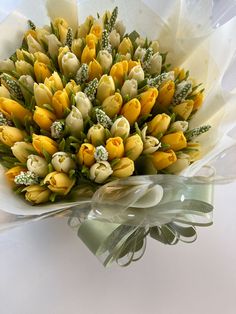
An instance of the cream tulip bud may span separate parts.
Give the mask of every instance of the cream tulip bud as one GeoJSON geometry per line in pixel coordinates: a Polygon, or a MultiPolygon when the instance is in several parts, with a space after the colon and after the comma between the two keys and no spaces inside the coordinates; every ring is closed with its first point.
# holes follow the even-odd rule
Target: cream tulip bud
{"type": "Polygon", "coordinates": [[[115,24],[114,29],[115,27],[115,29],[120,35],[122,37],[124,36],[126,29],[124,23],[121,21],[117,21],[115,24]]]}
{"type": "Polygon", "coordinates": [[[141,65],[136,65],[138,66],[134,66],[131,70],[128,77],[130,79],[134,79],[139,83],[144,80],[144,72],[141,65]]]}
{"type": "Polygon", "coordinates": [[[79,61],[76,56],[76,55],[70,52],[67,52],[67,53],[63,55],[62,60],[62,70],[63,74],[67,77],[71,77],[75,76],[78,70],[80,65],[79,61]]]}
{"type": "Polygon", "coordinates": [[[109,41],[113,49],[115,48],[119,48],[118,47],[120,43],[120,35],[115,29],[113,30],[112,30],[109,36],[109,41]]]}
{"type": "Polygon", "coordinates": [[[59,49],[62,45],[62,44],[54,34],[52,34],[47,36],[48,44],[48,49],[49,55],[53,58],[51,59],[56,59],[59,53],[59,49]]]}
{"type": "Polygon", "coordinates": [[[126,80],[123,85],[121,89],[121,94],[123,98],[128,97],[130,100],[130,98],[134,98],[137,95],[138,91],[138,84],[136,80],[134,79],[130,79],[132,80],[126,80]]]}
{"type": "Polygon", "coordinates": [[[154,54],[158,52],[159,52],[159,47],[160,49],[159,42],[156,40],[152,41],[152,42],[150,46],[150,48],[152,48],[154,54]]]}
{"type": "Polygon", "coordinates": [[[180,172],[186,168],[190,165],[190,156],[186,154],[182,153],[179,153],[177,157],[177,159],[173,164],[166,168],[166,169],[168,172],[176,174],[180,172]]]}
{"type": "Polygon", "coordinates": [[[162,65],[162,58],[159,52],[155,53],[151,58],[150,63],[148,70],[149,73],[152,74],[160,74],[162,65]]]}
{"type": "Polygon", "coordinates": [[[103,72],[109,72],[110,69],[113,61],[112,56],[107,50],[100,50],[97,56],[97,60],[100,64],[103,70],[103,72]]]}
{"type": "Polygon", "coordinates": [[[189,125],[187,121],[177,121],[175,122],[170,125],[170,130],[168,131],[172,132],[176,132],[179,131],[186,132],[188,128],[188,124],[189,125]]]}
{"type": "Polygon", "coordinates": [[[68,153],[64,152],[56,152],[52,157],[51,163],[55,170],[61,172],[69,173],[70,170],[75,168],[75,163],[68,153]]]}
{"type": "Polygon", "coordinates": [[[123,178],[128,177],[132,175],[135,169],[133,160],[127,157],[122,157],[119,162],[115,164],[115,165],[113,168],[113,176],[120,178],[123,178]]]}
{"type": "Polygon", "coordinates": [[[87,139],[95,146],[98,146],[103,144],[105,139],[105,131],[104,127],[100,124],[94,124],[88,131],[87,135],[87,139]]]}
{"type": "Polygon", "coordinates": [[[116,93],[113,95],[108,97],[103,101],[102,105],[102,109],[110,118],[114,118],[120,111],[123,103],[123,99],[120,93],[116,93]]]}
{"type": "Polygon", "coordinates": [[[139,47],[135,50],[134,56],[134,60],[142,60],[146,52],[146,49],[139,47]]]}
{"type": "Polygon", "coordinates": [[[112,126],[111,129],[111,133],[113,137],[117,137],[118,136],[124,139],[128,137],[130,132],[130,125],[128,121],[125,117],[121,117],[116,120],[115,121],[112,126]]]}
{"type": "Polygon", "coordinates": [[[47,87],[42,83],[36,84],[38,83],[34,83],[34,94],[36,103],[39,107],[45,104],[51,104],[52,102],[52,94],[48,87],[47,87]]]}
{"type": "Polygon", "coordinates": [[[75,96],[76,106],[79,110],[82,115],[83,119],[87,118],[90,114],[92,109],[92,104],[91,102],[85,93],[81,92],[77,92],[75,96]]]}
{"type": "Polygon", "coordinates": [[[135,41],[135,44],[138,46],[143,48],[145,44],[145,38],[141,37],[137,37],[135,41]]]}
{"type": "Polygon", "coordinates": [[[153,136],[146,136],[145,141],[144,139],[143,154],[151,154],[158,150],[161,146],[161,144],[157,138],[153,136]]]}
{"type": "Polygon", "coordinates": [[[135,161],[141,154],[143,150],[143,143],[141,137],[137,134],[131,136],[126,139],[124,147],[125,149],[125,156],[130,158],[131,160],[135,161]]]}
{"type": "Polygon", "coordinates": [[[8,59],[4,60],[0,60],[0,72],[7,72],[14,71],[15,69],[14,63],[11,59],[8,59]]]}
{"type": "Polygon", "coordinates": [[[24,92],[26,92],[28,89],[28,93],[29,91],[33,92],[34,90],[34,85],[35,81],[33,79],[30,75],[21,75],[19,79],[17,80],[21,83],[20,86],[23,94],[25,97],[24,92]]]}
{"type": "Polygon", "coordinates": [[[97,90],[96,98],[101,102],[102,102],[108,97],[114,94],[115,92],[115,84],[113,79],[112,76],[104,75],[103,75],[100,80],[98,85],[97,90]]]}
{"type": "Polygon", "coordinates": [[[76,38],[78,39],[73,39],[71,47],[71,51],[78,57],[76,58],[79,58],[80,60],[81,56],[83,49],[84,44],[82,39],[80,38],[76,38]]]}
{"type": "Polygon", "coordinates": [[[55,171],[50,173],[45,177],[44,182],[44,184],[47,184],[47,187],[53,192],[62,195],[67,195],[75,184],[76,180],[71,178],[66,174],[62,172],[59,172],[55,171]]]}
{"type": "Polygon", "coordinates": [[[15,62],[16,72],[20,75],[28,75],[33,76],[34,72],[33,66],[27,62],[23,60],[19,60],[15,62]]]}
{"type": "Polygon", "coordinates": [[[65,120],[65,123],[70,132],[73,136],[78,136],[78,138],[83,130],[83,118],[81,113],[79,109],[74,106],[72,106],[72,109],[70,113],[65,120]]]}
{"type": "Polygon", "coordinates": [[[51,191],[45,187],[44,186],[36,185],[30,185],[23,189],[24,192],[26,192],[25,195],[25,199],[30,202],[34,204],[40,204],[49,201],[50,195],[51,195],[51,191]]]}
{"type": "Polygon", "coordinates": [[[24,163],[26,162],[28,157],[34,150],[34,149],[31,143],[23,142],[16,142],[11,148],[13,154],[20,162],[24,163]]]}
{"type": "Polygon", "coordinates": [[[34,173],[38,176],[40,177],[44,177],[47,175],[48,171],[48,164],[46,160],[44,158],[37,155],[32,154],[28,156],[27,162],[27,166],[28,170],[34,173]]]}
{"type": "Polygon", "coordinates": [[[110,162],[104,161],[100,161],[91,166],[90,171],[90,178],[91,180],[96,182],[97,183],[103,183],[113,172],[113,171],[109,163],[110,162]]]}
{"type": "Polygon", "coordinates": [[[1,85],[0,88],[0,97],[8,98],[11,99],[10,94],[7,88],[3,85],[1,85]]]}
{"type": "Polygon", "coordinates": [[[30,53],[34,53],[38,51],[43,52],[44,52],[44,51],[43,47],[39,44],[39,42],[34,39],[32,35],[29,34],[27,37],[27,40],[28,50],[30,53]]]}

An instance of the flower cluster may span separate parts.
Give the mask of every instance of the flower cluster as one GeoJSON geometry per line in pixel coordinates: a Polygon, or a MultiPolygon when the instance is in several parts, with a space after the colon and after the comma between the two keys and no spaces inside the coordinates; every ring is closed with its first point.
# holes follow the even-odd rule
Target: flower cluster
{"type": "Polygon", "coordinates": [[[103,184],[107,181],[139,174],[178,173],[199,157],[199,144],[194,139],[201,134],[209,130],[209,126],[202,126],[190,131],[188,121],[203,104],[203,92],[185,70],[180,68],[170,69],[170,65],[166,63],[166,54],[162,53],[157,40],[150,41],[141,37],[136,31],[126,35],[124,23],[117,21],[118,7],[112,12],[107,12],[101,17],[95,18],[90,15],[74,34],[65,19],[57,18],[51,23],[51,27],[37,28],[29,21],[30,28],[24,35],[22,46],[7,60],[0,61],[0,162],[6,169],[6,175],[14,190],[24,195],[29,202],[36,204],[63,198],[86,181],[92,185],[103,184]]]}

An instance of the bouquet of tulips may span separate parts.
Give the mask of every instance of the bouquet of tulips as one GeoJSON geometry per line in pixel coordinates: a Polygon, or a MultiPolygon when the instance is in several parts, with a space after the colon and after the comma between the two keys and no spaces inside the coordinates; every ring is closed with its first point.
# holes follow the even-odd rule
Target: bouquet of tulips
{"type": "Polygon", "coordinates": [[[200,146],[196,139],[201,134],[209,130],[210,125],[203,125],[193,129],[189,129],[189,121],[203,103],[203,89],[189,76],[189,72],[181,68],[173,68],[167,62],[169,53],[161,50],[158,40],[151,41],[147,38],[143,38],[135,31],[126,34],[124,23],[117,20],[118,7],[111,12],[107,12],[102,16],[88,16],[83,24],[79,26],[77,32],[73,32],[64,18],[55,18],[50,25],[39,29],[29,20],[29,29],[24,35],[22,45],[9,59],[0,62],[0,162],[5,169],[5,174],[14,191],[24,196],[26,200],[34,204],[52,202],[71,197],[85,182],[96,189],[100,185],[121,178],[138,175],[153,174],[174,174],[179,173],[200,157],[200,146]]]}

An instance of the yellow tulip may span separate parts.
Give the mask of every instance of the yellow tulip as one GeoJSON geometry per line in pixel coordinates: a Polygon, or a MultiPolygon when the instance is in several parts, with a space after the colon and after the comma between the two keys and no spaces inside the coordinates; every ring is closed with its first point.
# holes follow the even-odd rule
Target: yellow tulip
{"type": "Polygon", "coordinates": [[[85,38],[89,31],[94,21],[94,17],[90,15],[89,17],[88,15],[84,23],[79,26],[77,32],[77,37],[80,38],[85,38]]]}
{"type": "Polygon", "coordinates": [[[65,89],[63,90],[59,90],[53,95],[52,100],[52,106],[56,115],[56,117],[60,119],[64,117],[65,109],[68,108],[69,108],[70,104],[69,98],[67,93],[65,89]]]}
{"type": "Polygon", "coordinates": [[[32,144],[34,148],[38,153],[38,154],[43,155],[43,151],[45,150],[48,154],[52,155],[58,151],[58,147],[56,142],[50,138],[46,136],[33,134],[32,140],[32,144]]]}
{"type": "Polygon", "coordinates": [[[115,164],[115,165],[112,170],[113,170],[113,174],[112,175],[119,178],[123,178],[131,176],[133,174],[134,170],[135,169],[133,160],[127,157],[122,157],[119,162],[115,164]]]}
{"type": "Polygon", "coordinates": [[[179,132],[171,133],[166,135],[161,138],[161,143],[167,144],[170,145],[169,148],[175,151],[181,150],[187,146],[187,141],[185,137],[183,132],[181,131],[177,131],[179,132]]]}
{"type": "Polygon", "coordinates": [[[96,98],[101,102],[102,102],[108,97],[114,94],[115,92],[115,85],[112,76],[104,75],[103,75],[99,81],[98,85],[97,90],[96,98]]]}
{"type": "Polygon", "coordinates": [[[193,108],[194,111],[199,109],[202,105],[204,98],[204,96],[202,92],[198,92],[195,97],[194,99],[194,103],[193,108]]]}
{"type": "Polygon", "coordinates": [[[14,181],[15,177],[21,173],[22,172],[27,172],[27,169],[21,166],[16,166],[9,169],[9,170],[5,172],[5,177],[6,175],[7,181],[11,184],[9,185],[15,186],[15,182],[14,181]]]}
{"type": "Polygon", "coordinates": [[[39,51],[40,52],[36,52],[33,54],[37,61],[44,64],[49,65],[51,64],[51,62],[48,56],[44,53],[39,51]]]}
{"type": "Polygon", "coordinates": [[[81,165],[86,165],[84,166],[90,167],[95,163],[95,159],[94,155],[95,151],[95,147],[91,144],[87,143],[83,143],[80,148],[78,153],[77,154],[77,158],[78,158],[81,165]]]}
{"type": "Polygon", "coordinates": [[[67,195],[70,191],[74,185],[76,180],[74,179],[69,178],[69,177],[66,173],[54,171],[54,172],[49,173],[45,178],[44,180],[44,184],[47,184],[48,189],[49,189],[53,192],[62,195],[67,195]]]}
{"type": "Polygon", "coordinates": [[[66,84],[65,89],[69,97],[70,97],[71,94],[76,94],[76,93],[81,91],[81,86],[76,84],[77,83],[73,80],[71,80],[66,84]]]}
{"type": "Polygon", "coordinates": [[[188,119],[193,109],[194,105],[194,101],[192,100],[187,100],[182,103],[178,105],[177,105],[173,108],[173,112],[178,115],[181,119],[186,120],[188,119]]]}
{"type": "Polygon", "coordinates": [[[17,142],[23,141],[24,140],[24,136],[26,135],[24,131],[20,130],[17,128],[4,125],[2,127],[0,124],[0,141],[4,144],[11,147],[12,146],[17,142]]]}
{"type": "Polygon", "coordinates": [[[116,158],[121,158],[124,154],[124,146],[123,141],[121,137],[113,137],[115,138],[110,138],[106,141],[106,145],[105,147],[108,153],[108,160],[112,160],[116,158]]]}
{"type": "Polygon", "coordinates": [[[78,39],[73,39],[71,47],[71,51],[76,55],[79,60],[81,57],[83,45],[83,40],[80,38],[76,38],[78,39]]]}
{"type": "Polygon", "coordinates": [[[98,61],[94,59],[95,60],[93,60],[89,63],[88,72],[88,80],[90,81],[94,79],[95,78],[96,78],[100,79],[103,73],[102,67],[101,66],[98,61]]]}
{"type": "Polygon", "coordinates": [[[157,151],[152,154],[152,162],[156,170],[161,170],[166,168],[175,162],[176,162],[177,158],[175,153],[173,150],[170,150],[166,151],[157,151]]]}
{"type": "Polygon", "coordinates": [[[44,82],[44,81],[46,78],[51,76],[51,72],[47,66],[47,65],[41,62],[36,61],[34,64],[34,71],[36,79],[36,80],[39,84],[39,82],[44,82]]]}
{"type": "Polygon", "coordinates": [[[131,136],[126,139],[124,149],[125,147],[125,155],[134,161],[140,156],[143,150],[143,143],[141,137],[137,134],[131,136]]]}
{"type": "Polygon", "coordinates": [[[51,195],[51,191],[46,187],[38,185],[30,185],[32,186],[28,186],[22,190],[25,192],[25,199],[30,202],[34,204],[40,204],[49,201],[50,195],[51,195]]]}
{"type": "Polygon", "coordinates": [[[96,45],[98,43],[98,39],[95,35],[90,33],[90,34],[87,35],[85,40],[86,42],[87,45],[90,41],[93,41],[96,45]]]}
{"type": "Polygon", "coordinates": [[[24,33],[24,37],[26,40],[29,35],[30,35],[35,39],[37,39],[37,35],[35,30],[30,29],[28,30],[24,33]]]}
{"type": "Polygon", "coordinates": [[[114,81],[116,85],[122,86],[124,82],[124,79],[128,72],[128,62],[129,61],[125,60],[114,64],[111,69],[110,71],[110,75],[112,76],[114,81]]]}
{"type": "Polygon", "coordinates": [[[0,97],[0,112],[8,119],[12,119],[10,118],[14,117],[16,118],[22,122],[24,122],[25,118],[28,117],[32,117],[32,113],[17,102],[11,99],[6,98],[4,97],[0,97]]]}
{"type": "Polygon", "coordinates": [[[96,39],[101,39],[102,33],[102,27],[98,24],[93,24],[90,30],[90,34],[92,34],[96,36],[98,38],[96,39]]]}
{"type": "Polygon", "coordinates": [[[129,121],[130,125],[133,125],[135,123],[139,116],[141,111],[141,105],[138,99],[137,98],[133,98],[122,107],[121,114],[129,121]]]}
{"type": "Polygon", "coordinates": [[[53,93],[58,90],[62,90],[63,88],[63,84],[61,79],[58,73],[57,72],[53,72],[53,74],[49,77],[46,78],[44,82],[44,85],[48,87],[53,93]]]}
{"type": "Polygon", "coordinates": [[[175,89],[175,85],[174,81],[170,80],[169,80],[160,88],[157,100],[158,106],[161,110],[166,110],[169,106],[170,105],[174,95],[175,89]]]}
{"type": "Polygon", "coordinates": [[[36,106],[35,109],[33,117],[33,120],[38,124],[40,128],[45,130],[50,131],[50,128],[52,124],[56,119],[55,113],[54,115],[51,111],[50,111],[44,108],[43,108],[36,106]]]}
{"type": "Polygon", "coordinates": [[[102,109],[110,118],[114,118],[120,111],[123,103],[123,99],[120,93],[115,93],[115,94],[108,97],[103,101],[102,105],[102,109]]]}
{"type": "Polygon", "coordinates": [[[68,30],[68,24],[66,20],[62,18],[56,18],[55,20],[54,18],[53,24],[55,28],[57,28],[59,35],[60,40],[64,45],[66,41],[66,38],[68,30]]]}
{"type": "Polygon", "coordinates": [[[185,71],[182,67],[182,69],[178,67],[174,68],[174,70],[175,80],[178,76],[178,80],[180,81],[184,80],[184,79],[186,75],[185,71]]]}
{"type": "Polygon", "coordinates": [[[163,113],[164,114],[159,114],[154,117],[151,121],[147,123],[148,126],[147,133],[153,135],[151,136],[156,136],[162,133],[163,134],[166,132],[169,126],[171,119],[167,114],[163,113]]]}
{"type": "Polygon", "coordinates": [[[34,151],[32,144],[27,142],[16,142],[11,148],[13,154],[21,163],[25,163],[26,162],[29,155],[35,152],[34,151]]]}
{"type": "Polygon", "coordinates": [[[81,63],[85,63],[89,64],[89,62],[93,60],[96,56],[96,45],[94,41],[92,40],[90,40],[84,48],[81,56],[81,63]]]}
{"type": "Polygon", "coordinates": [[[33,76],[34,72],[33,66],[29,63],[23,60],[19,60],[21,61],[16,61],[15,64],[16,71],[20,76],[23,75],[28,75],[33,76]]]}
{"type": "Polygon", "coordinates": [[[139,96],[139,100],[141,104],[141,115],[146,115],[150,113],[155,103],[158,96],[158,91],[156,88],[152,87],[146,91],[140,94],[139,96]]]}
{"type": "Polygon", "coordinates": [[[128,72],[129,72],[136,66],[140,65],[140,62],[139,61],[129,60],[128,63],[128,72]]]}
{"type": "Polygon", "coordinates": [[[126,37],[124,38],[123,39],[119,45],[118,49],[118,53],[124,55],[126,55],[128,53],[132,54],[133,52],[133,46],[131,41],[130,38],[126,37]]]}

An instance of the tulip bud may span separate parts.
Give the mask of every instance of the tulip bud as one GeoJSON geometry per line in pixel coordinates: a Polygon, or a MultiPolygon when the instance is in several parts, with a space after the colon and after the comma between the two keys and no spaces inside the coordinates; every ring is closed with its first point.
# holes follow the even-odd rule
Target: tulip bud
{"type": "Polygon", "coordinates": [[[90,16],[87,17],[84,23],[79,26],[77,33],[77,37],[80,38],[85,38],[89,31],[91,26],[92,25],[94,21],[94,17],[90,15],[90,16]]]}
{"type": "Polygon", "coordinates": [[[86,165],[84,166],[91,167],[95,162],[95,156],[94,158],[95,151],[95,147],[91,144],[87,143],[83,143],[80,148],[78,153],[77,154],[77,158],[78,158],[81,165],[86,165]]]}
{"type": "Polygon", "coordinates": [[[159,47],[159,42],[156,40],[152,41],[152,42],[150,46],[152,49],[154,54],[158,53],[159,51],[160,45],[159,47]]]}
{"type": "Polygon", "coordinates": [[[114,118],[120,111],[122,106],[123,100],[121,95],[119,94],[121,93],[116,93],[113,95],[108,97],[103,101],[102,105],[102,109],[110,118],[114,118]]]}
{"type": "Polygon", "coordinates": [[[32,115],[32,113],[17,102],[11,99],[6,98],[4,97],[0,97],[0,111],[7,119],[11,119],[13,116],[22,122],[24,122],[25,118],[27,117],[31,117],[32,115]]]}
{"type": "Polygon", "coordinates": [[[80,38],[76,38],[78,39],[73,39],[71,49],[72,53],[74,53],[79,60],[81,57],[82,52],[83,48],[83,40],[80,38]]]}
{"type": "Polygon", "coordinates": [[[178,157],[176,161],[177,162],[175,162],[167,168],[167,171],[174,174],[177,174],[186,168],[190,165],[190,156],[186,154],[182,153],[180,153],[179,155],[178,153],[178,157]]]}
{"type": "Polygon", "coordinates": [[[105,131],[104,127],[100,124],[96,124],[89,128],[87,135],[87,139],[95,146],[98,146],[104,143],[105,135],[105,131]]]}
{"type": "Polygon", "coordinates": [[[125,37],[121,42],[118,48],[118,53],[123,54],[121,55],[126,55],[128,53],[133,54],[133,46],[131,41],[129,37],[125,37]]]}
{"type": "Polygon", "coordinates": [[[6,175],[7,180],[10,184],[11,186],[15,186],[15,182],[14,181],[16,176],[18,176],[21,172],[25,172],[28,170],[21,166],[16,166],[9,169],[9,170],[5,172],[5,177],[6,175]]]}
{"type": "Polygon", "coordinates": [[[176,162],[177,158],[175,153],[173,150],[169,150],[167,151],[156,151],[156,152],[152,154],[152,160],[153,164],[156,169],[157,170],[161,170],[166,168],[175,162],[176,162]]]}
{"type": "Polygon", "coordinates": [[[177,105],[173,108],[173,112],[181,118],[181,119],[186,120],[188,119],[193,109],[194,103],[194,101],[192,100],[187,100],[182,103],[178,105],[177,105]]]}
{"type": "Polygon", "coordinates": [[[73,106],[72,105],[72,109],[70,113],[66,118],[65,121],[66,127],[67,127],[69,131],[73,136],[80,137],[80,135],[83,130],[83,118],[81,113],[77,107],[73,106]]]}
{"type": "Polygon", "coordinates": [[[113,172],[111,167],[109,163],[110,162],[104,161],[100,161],[96,163],[90,168],[90,178],[91,180],[96,182],[97,183],[103,183],[113,172]]]}
{"type": "Polygon", "coordinates": [[[168,81],[160,88],[157,100],[158,106],[161,110],[165,110],[168,108],[172,101],[175,91],[175,85],[174,81],[170,80],[171,81],[168,81]]]}
{"type": "Polygon", "coordinates": [[[135,66],[130,70],[128,78],[130,79],[134,79],[139,83],[144,80],[144,72],[141,66],[142,65],[137,65],[135,66]]]}
{"type": "Polygon", "coordinates": [[[43,203],[48,202],[51,194],[50,190],[43,186],[37,185],[32,185],[23,189],[24,192],[26,192],[25,195],[25,199],[30,202],[34,204],[39,204],[43,203]]]}
{"type": "Polygon", "coordinates": [[[167,114],[163,113],[164,114],[159,114],[154,117],[151,121],[147,123],[148,127],[147,132],[148,130],[148,134],[150,134],[153,136],[157,136],[166,132],[169,126],[171,119],[167,114]]]}
{"type": "Polygon", "coordinates": [[[52,155],[58,151],[57,143],[50,138],[46,136],[33,134],[32,139],[32,144],[34,148],[38,153],[38,154],[43,155],[44,150],[45,151],[49,154],[52,155]]]}
{"type": "Polygon", "coordinates": [[[75,163],[68,153],[64,152],[56,152],[52,157],[52,158],[51,162],[53,166],[56,171],[61,172],[69,173],[69,171],[75,168],[75,163]]]}
{"type": "Polygon", "coordinates": [[[179,81],[181,81],[185,79],[186,74],[184,69],[177,67],[175,67],[174,70],[175,80],[177,77],[179,81]]]}
{"type": "Polygon", "coordinates": [[[124,148],[125,150],[125,156],[129,157],[131,160],[135,161],[141,154],[143,150],[143,143],[141,138],[138,134],[134,134],[136,135],[131,136],[126,139],[124,148]]]}
{"type": "Polygon", "coordinates": [[[54,110],[57,117],[58,118],[60,119],[64,117],[66,107],[67,108],[69,108],[70,104],[69,98],[67,93],[65,89],[61,90],[56,91],[52,98],[52,106],[54,110]]]}
{"type": "Polygon", "coordinates": [[[26,101],[30,102],[31,100],[32,94],[34,90],[34,82],[33,78],[29,75],[22,75],[18,80],[20,83],[20,87],[23,95],[26,101]]]}
{"type": "Polygon", "coordinates": [[[24,140],[25,132],[22,131],[17,128],[8,126],[6,125],[2,125],[4,126],[0,126],[0,141],[4,144],[11,147],[12,146],[17,142],[23,141],[24,140]]]}
{"type": "Polygon", "coordinates": [[[88,80],[90,81],[94,79],[95,78],[100,79],[103,73],[103,71],[101,66],[98,61],[94,59],[95,60],[93,60],[89,63],[88,72],[88,80]]]}
{"type": "Polygon", "coordinates": [[[13,154],[20,162],[24,163],[26,162],[29,155],[34,151],[33,147],[31,143],[21,142],[16,142],[11,148],[13,154]]]}
{"type": "Polygon", "coordinates": [[[144,142],[143,150],[143,154],[151,154],[158,150],[161,146],[161,144],[157,138],[152,136],[146,136],[144,142]]]}
{"type": "Polygon", "coordinates": [[[80,65],[79,61],[76,56],[76,55],[70,52],[68,52],[64,54],[62,58],[62,70],[63,74],[67,77],[74,77],[76,74],[78,70],[80,65]]]}
{"type": "Polygon", "coordinates": [[[122,107],[121,114],[129,121],[130,125],[133,125],[137,120],[140,114],[141,110],[141,105],[138,99],[136,98],[134,98],[128,102],[122,107]]]}
{"type": "Polygon", "coordinates": [[[31,154],[32,155],[28,155],[27,162],[27,166],[28,170],[34,173],[38,176],[40,177],[44,177],[47,175],[48,171],[48,165],[47,161],[43,158],[37,155],[31,154]]]}
{"type": "Polygon", "coordinates": [[[30,53],[27,51],[23,49],[18,49],[17,48],[16,53],[17,60],[22,61],[26,61],[30,63],[30,64],[35,62],[35,59],[34,54],[30,53]]]}
{"type": "Polygon", "coordinates": [[[34,71],[36,79],[36,80],[39,84],[39,82],[44,82],[44,81],[46,78],[51,76],[51,73],[46,64],[36,61],[34,64],[34,71]]]}
{"type": "Polygon", "coordinates": [[[28,50],[30,53],[34,53],[38,51],[43,52],[44,52],[44,50],[42,46],[31,36],[33,35],[28,35],[26,41],[27,39],[28,50]]]}
{"type": "Polygon", "coordinates": [[[110,71],[110,75],[112,76],[115,83],[117,85],[121,86],[123,84],[125,76],[127,75],[128,71],[128,62],[129,61],[125,60],[114,64],[111,69],[110,71]]]}
{"type": "Polygon", "coordinates": [[[38,61],[40,63],[42,63],[46,65],[51,65],[51,63],[50,58],[44,53],[40,52],[36,52],[35,51],[34,56],[37,62],[38,61]]]}
{"type": "Polygon", "coordinates": [[[6,98],[11,99],[10,93],[9,92],[7,88],[3,85],[1,85],[0,88],[0,97],[2,97],[6,98]]]}
{"type": "Polygon", "coordinates": [[[135,169],[133,160],[127,157],[122,157],[119,162],[117,162],[113,168],[113,176],[120,178],[123,178],[128,177],[132,175],[135,169]]]}
{"type": "Polygon", "coordinates": [[[162,58],[159,52],[156,53],[151,57],[149,66],[148,71],[151,75],[156,74],[160,74],[162,65],[162,58]]]}
{"type": "Polygon", "coordinates": [[[204,98],[204,96],[202,92],[198,92],[200,93],[197,93],[194,99],[193,111],[198,110],[202,105],[204,98]]]}
{"type": "Polygon", "coordinates": [[[169,145],[170,149],[177,151],[182,149],[186,147],[187,147],[187,141],[182,131],[177,131],[179,132],[171,133],[166,135],[161,138],[161,142],[165,144],[169,145]]]}
{"type": "Polygon", "coordinates": [[[179,131],[186,132],[188,128],[188,122],[186,121],[177,121],[175,122],[170,125],[170,130],[168,131],[172,132],[176,132],[179,131]]]}
{"type": "Polygon", "coordinates": [[[158,91],[156,88],[152,87],[151,87],[146,91],[144,92],[139,95],[139,100],[141,104],[141,115],[145,115],[150,114],[151,111],[156,101],[158,95],[158,91]]]}
{"type": "Polygon", "coordinates": [[[112,56],[107,50],[100,50],[97,56],[97,59],[101,66],[103,70],[103,72],[109,72],[110,69],[113,61],[112,56]]]}
{"type": "Polygon", "coordinates": [[[7,72],[14,71],[15,69],[14,63],[11,59],[8,59],[4,60],[0,60],[0,72],[7,72]]]}
{"type": "Polygon", "coordinates": [[[48,87],[41,83],[37,84],[38,83],[34,83],[34,93],[36,104],[41,107],[42,106],[45,104],[51,104],[52,102],[52,94],[48,87]]]}
{"type": "Polygon", "coordinates": [[[33,76],[34,72],[33,66],[29,63],[23,60],[20,60],[15,62],[16,72],[20,75],[29,74],[27,75],[33,76]]]}
{"type": "Polygon", "coordinates": [[[70,50],[68,46],[63,46],[65,47],[60,47],[58,52],[59,52],[58,56],[57,60],[58,58],[58,64],[61,71],[62,73],[62,59],[65,54],[69,52],[70,52],[70,50]]]}
{"type": "Polygon", "coordinates": [[[120,35],[122,37],[124,36],[126,28],[125,27],[124,23],[121,21],[117,21],[115,24],[114,29],[115,27],[115,29],[120,35]]]}
{"type": "Polygon", "coordinates": [[[56,116],[50,111],[44,108],[43,108],[36,106],[35,109],[33,116],[33,120],[38,124],[40,128],[45,130],[50,131],[51,126],[54,121],[56,120],[56,116]]]}
{"type": "Polygon", "coordinates": [[[124,139],[128,137],[130,132],[130,126],[129,122],[125,117],[121,117],[121,118],[116,119],[111,128],[111,133],[113,137],[120,137],[124,139]]]}
{"type": "Polygon", "coordinates": [[[55,60],[57,57],[59,53],[59,49],[62,45],[60,41],[58,39],[54,34],[51,34],[47,36],[48,44],[48,52],[51,58],[55,60]]]}
{"type": "Polygon", "coordinates": [[[109,36],[109,41],[113,49],[116,48],[114,49],[118,48],[119,44],[120,46],[120,35],[115,29],[113,30],[112,30],[109,36]]]}
{"type": "Polygon", "coordinates": [[[53,93],[57,91],[58,90],[62,90],[63,88],[63,84],[61,79],[58,73],[54,71],[52,75],[51,76],[46,78],[44,82],[44,85],[48,87],[53,93]]]}
{"type": "Polygon", "coordinates": [[[99,23],[94,23],[91,28],[90,30],[90,34],[92,34],[96,36],[98,40],[101,39],[102,35],[102,29],[101,25],[97,24],[99,23]]]}
{"type": "Polygon", "coordinates": [[[104,75],[103,75],[100,80],[98,85],[97,90],[96,98],[101,102],[102,102],[108,97],[114,94],[115,92],[115,85],[112,76],[104,75]]]}
{"type": "Polygon", "coordinates": [[[146,42],[145,38],[141,37],[137,37],[135,41],[135,43],[138,47],[139,46],[143,48],[145,45],[145,40],[146,42]]]}
{"type": "Polygon", "coordinates": [[[60,40],[63,44],[64,46],[66,42],[66,40],[68,29],[68,24],[66,20],[62,18],[57,18],[55,19],[54,19],[53,23],[54,27],[58,30],[60,40]]]}
{"type": "Polygon", "coordinates": [[[65,87],[65,89],[69,97],[71,94],[75,94],[80,91],[81,91],[81,88],[79,84],[78,86],[74,80],[69,80],[71,81],[67,83],[65,87]]]}
{"type": "Polygon", "coordinates": [[[116,137],[112,138],[109,138],[106,142],[106,147],[105,147],[108,153],[108,160],[112,160],[116,158],[121,158],[124,154],[124,146],[123,141],[121,137],[116,137]]]}
{"type": "Polygon", "coordinates": [[[48,189],[52,190],[51,191],[60,195],[64,195],[64,196],[68,194],[74,185],[75,183],[75,179],[71,179],[68,175],[62,172],[59,172],[55,171],[50,173],[45,177],[44,182],[44,184],[47,184],[48,189]]]}
{"type": "Polygon", "coordinates": [[[146,49],[139,47],[135,50],[134,56],[134,60],[140,60],[142,61],[146,52],[146,49]]]}
{"type": "Polygon", "coordinates": [[[138,84],[136,80],[134,79],[130,79],[132,80],[126,80],[123,85],[121,89],[121,94],[123,98],[128,97],[128,98],[132,98],[136,96],[138,92],[138,84]]]}
{"type": "Polygon", "coordinates": [[[76,106],[79,110],[82,115],[83,119],[86,119],[90,114],[92,109],[92,105],[91,102],[88,97],[84,93],[79,91],[80,92],[77,92],[75,96],[76,106]]]}
{"type": "Polygon", "coordinates": [[[90,40],[86,45],[83,50],[81,57],[81,63],[84,63],[89,64],[89,62],[93,60],[96,56],[96,45],[94,41],[90,40]]]}

